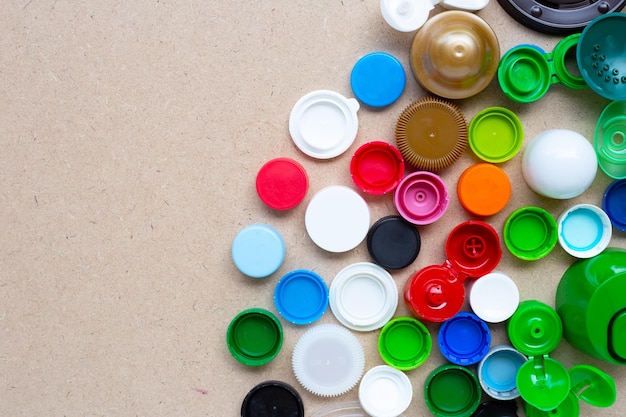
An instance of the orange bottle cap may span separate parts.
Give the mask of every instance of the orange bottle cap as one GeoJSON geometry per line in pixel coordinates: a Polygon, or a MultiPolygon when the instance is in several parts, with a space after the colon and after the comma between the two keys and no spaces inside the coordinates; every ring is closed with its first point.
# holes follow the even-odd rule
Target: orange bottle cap
{"type": "Polygon", "coordinates": [[[493,164],[485,163],[478,163],[467,168],[461,175],[457,184],[457,194],[460,202],[464,209],[475,215],[484,217],[493,215],[499,212],[505,207],[509,200],[511,195],[511,185],[507,174],[501,169],[493,164]]]}

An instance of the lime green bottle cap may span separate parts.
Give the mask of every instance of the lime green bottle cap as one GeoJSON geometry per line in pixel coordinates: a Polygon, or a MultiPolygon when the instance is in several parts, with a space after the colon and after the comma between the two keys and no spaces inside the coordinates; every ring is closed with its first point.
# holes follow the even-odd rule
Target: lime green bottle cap
{"type": "Polygon", "coordinates": [[[519,259],[531,261],[537,260],[543,258],[551,252],[555,246],[558,240],[558,227],[556,221],[552,215],[542,208],[531,206],[527,206],[518,209],[509,215],[504,225],[503,235],[505,244],[510,252],[519,259]]]}
{"type": "Polygon", "coordinates": [[[430,333],[423,323],[416,319],[409,317],[398,317],[388,322],[382,329],[379,336],[378,343],[379,352],[384,362],[391,366],[400,370],[409,370],[417,367],[424,363],[430,354],[432,347],[432,339],[430,333]]]}
{"type": "Polygon", "coordinates": [[[545,52],[539,48],[529,45],[518,45],[505,53],[500,62],[498,70],[498,80],[502,90],[507,97],[517,102],[526,103],[536,101],[545,95],[551,84],[551,71],[545,56],[545,52]]]}
{"type": "Polygon", "coordinates": [[[281,349],[283,341],[283,330],[279,321],[275,315],[266,310],[258,308],[252,308],[240,312],[231,322],[227,330],[226,341],[230,352],[235,359],[244,365],[253,366],[258,366],[266,364],[276,357],[281,349]]]}
{"type": "Polygon", "coordinates": [[[516,114],[510,110],[502,107],[489,107],[476,114],[470,122],[468,140],[471,148],[478,158],[488,162],[497,163],[504,162],[514,157],[520,149],[522,145],[524,134],[522,125],[520,120],[516,114]]]}
{"type": "Polygon", "coordinates": [[[430,411],[437,417],[469,417],[476,411],[480,403],[482,395],[481,388],[477,377],[472,371],[465,367],[458,365],[446,364],[437,368],[427,377],[424,388],[425,402],[430,411]]]}
{"type": "Polygon", "coordinates": [[[563,328],[562,323],[560,318],[554,309],[546,304],[536,300],[526,300],[521,302],[513,315],[507,323],[507,333],[511,342],[516,349],[527,356],[545,355],[553,351],[559,344],[562,336],[563,328]]]}

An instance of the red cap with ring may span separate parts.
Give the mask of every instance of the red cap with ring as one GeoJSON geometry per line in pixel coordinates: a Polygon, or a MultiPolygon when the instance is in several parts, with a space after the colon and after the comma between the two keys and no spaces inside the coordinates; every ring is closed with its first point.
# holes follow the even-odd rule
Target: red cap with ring
{"type": "Polygon", "coordinates": [[[265,163],[258,172],[256,180],[256,187],[257,193],[262,201],[268,206],[277,210],[287,210],[296,207],[304,198],[308,189],[308,177],[304,168],[296,161],[292,159],[284,157],[280,157],[271,160],[265,163]]]}
{"type": "Polygon", "coordinates": [[[393,191],[402,179],[404,175],[404,160],[399,150],[388,143],[381,141],[375,141],[366,143],[357,149],[351,160],[350,167],[350,172],[355,185],[368,194],[379,195],[393,191]]]}
{"type": "Polygon", "coordinates": [[[446,252],[447,260],[441,265],[434,265],[428,266],[416,272],[406,283],[404,294],[406,306],[417,318],[432,322],[442,322],[452,317],[459,312],[463,304],[465,296],[465,288],[463,284],[466,278],[478,278],[492,271],[500,261],[502,254],[498,234],[489,224],[476,220],[472,220],[461,223],[454,228],[449,235],[446,244],[446,252]]]}

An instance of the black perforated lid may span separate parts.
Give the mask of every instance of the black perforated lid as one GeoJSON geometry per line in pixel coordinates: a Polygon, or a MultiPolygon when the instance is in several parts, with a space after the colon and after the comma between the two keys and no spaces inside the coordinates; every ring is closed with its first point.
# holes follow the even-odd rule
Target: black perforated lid
{"type": "Polygon", "coordinates": [[[520,23],[536,31],[553,34],[564,34],[582,31],[587,24],[596,17],[607,13],[621,10],[626,5],[626,0],[603,0],[599,1],[579,0],[498,0],[498,2],[507,13],[520,23]]]}

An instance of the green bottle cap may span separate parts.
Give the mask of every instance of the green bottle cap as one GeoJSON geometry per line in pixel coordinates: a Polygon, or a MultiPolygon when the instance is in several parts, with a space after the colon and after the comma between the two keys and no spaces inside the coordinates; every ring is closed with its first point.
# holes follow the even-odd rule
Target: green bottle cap
{"type": "Polygon", "coordinates": [[[266,310],[258,308],[252,308],[240,312],[231,322],[227,330],[226,341],[230,352],[235,359],[244,365],[253,366],[258,366],[266,364],[276,357],[282,347],[283,339],[283,330],[279,321],[275,315],[266,310]]]}
{"type": "Polygon", "coordinates": [[[490,107],[484,109],[475,115],[470,122],[468,138],[469,144],[476,156],[485,161],[495,163],[505,162],[515,156],[520,149],[522,145],[524,134],[522,125],[520,120],[516,114],[510,110],[502,107],[490,107]]]}
{"type": "Polygon", "coordinates": [[[576,58],[576,50],[580,37],[580,33],[576,33],[562,39],[555,47],[552,53],[552,61],[554,68],[554,73],[558,81],[563,85],[571,89],[582,89],[588,87],[582,76],[578,72],[576,58]],[[576,69],[575,74],[568,69],[568,65],[576,69]]]}
{"type": "Polygon", "coordinates": [[[447,364],[438,367],[427,377],[424,390],[425,400],[426,404],[431,412],[437,417],[469,417],[475,412],[480,404],[482,395],[481,388],[477,377],[472,371],[465,367],[457,365],[447,364]]]}
{"type": "Polygon", "coordinates": [[[510,215],[505,222],[503,234],[505,244],[510,252],[515,256],[523,260],[534,261],[542,258],[549,254],[556,245],[558,238],[558,227],[556,221],[552,215],[542,208],[531,206],[519,208],[510,215]]]}
{"type": "Polygon", "coordinates": [[[388,322],[382,329],[379,336],[378,343],[379,352],[384,362],[391,366],[400,370],[409,370],[417,367],[424,363],[430,354],[432,347],[432,339],[430,333],[424,324],[418,320],[410,317],[398,317],[388,322]]]}
{"type": "Polygon", "coordinates": [[[526,417],[578,417],[580,413],[580,406],[577,398],[571,391],[567,396],[564,401],[555,408],[551,410],[541,410],[533,406],[528,403],[524,403],[524,409],[526,417]]]}
{"type": "Polygon", "coordinates": [[[559,406],[568,396],[571,386],[571,382],[566,368],[559,362],[545,355],[531,358],[520,367],[517,374],[516,381],[518,390],[523,400],[540,410],[549,411],[553,410],[559,406]]]}
{"type": "Polygon", "coordinates": [[[626,178],[626,101],[613,101],[606,106],[601,113],[596,124],[594,136],[594,147],[600,168],[610,177],[618,179],[626,178]]]}

